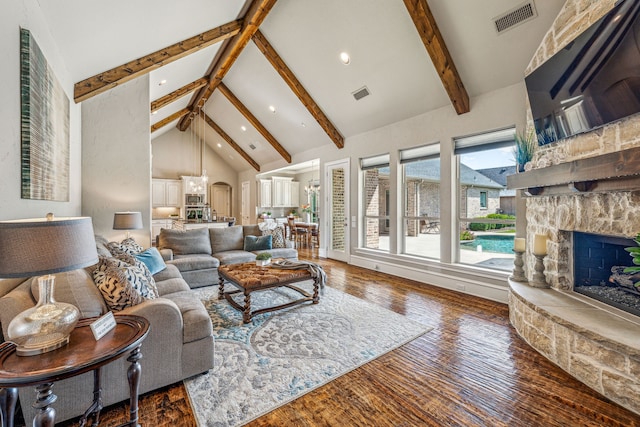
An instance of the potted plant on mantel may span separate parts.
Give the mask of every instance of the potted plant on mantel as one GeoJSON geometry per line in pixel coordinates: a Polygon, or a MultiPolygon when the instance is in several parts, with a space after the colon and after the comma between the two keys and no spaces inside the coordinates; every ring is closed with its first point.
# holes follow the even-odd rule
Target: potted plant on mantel
{"type": "Polygon", "coordinates": [[[526,133],[522,132],[515,135],[514,157],[516,162],[516,172],[523,172],[525,164],[532,160],[537,144],[537,140],[536,135],[533,129],[529,129],[526,133]]]}
{"type": "Polygon", "coordinates": [[[265,266],[269,264],[270,264],[272,256],[271,253],[267,252],[261,252],[263,253],[259,253],[256,257],[256,265],[259,266],[265,266]]]}

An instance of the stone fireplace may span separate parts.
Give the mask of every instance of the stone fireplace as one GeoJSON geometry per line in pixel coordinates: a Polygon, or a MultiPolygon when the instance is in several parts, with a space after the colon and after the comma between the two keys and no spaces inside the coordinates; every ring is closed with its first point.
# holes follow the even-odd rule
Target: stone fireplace
{"type": "MultiPolygon", "coordinates": [[[[574,265],[574,248],[580,258],[584,235],[606,236],[599,251],[595,246],[591,252],[630,261],[630,257],[607,245],[633,246],[629,239],[640,232],[640,179],[637,165],[631,166],[629,162],[640,157],[640,115],[635,115],[593,131],[579,135],[539,148],[524,174],[515,179],[519,184],[511,187],[521,189],[526,205],[526,231],[527,251],[524,258],[527,279],[531,280],[534,270],[533,243],[535,234],[547,235],[547,255],[544,260],[547,289],[534,288],[527,283],[510,281],[509,307],[511,323],[522,338],[543,355],[582,382],[619,404],[640,415],[640,317],[602,301],[585,295],[580,288],[609,277],[611,267],[602,263],[588,272],[582,264],[574,265]],[[573,291],[577,281],[578,292],[573,291]]],[[[614,6],[615,1],[568,0],[540,46],[527,71],[531,72],[614,6]]]]}

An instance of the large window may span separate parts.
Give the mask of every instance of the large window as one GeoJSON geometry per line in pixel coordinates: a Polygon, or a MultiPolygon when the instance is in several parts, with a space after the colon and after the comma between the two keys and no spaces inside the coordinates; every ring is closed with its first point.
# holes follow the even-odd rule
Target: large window
{"type": "Polygon", "coordinates": [[[510,128],[483,134],[455,139],[455,153],[458,160],[458,179],[459,209],[458,216],[460,228],[458,251],[460,263],[469,264],[493,269],[510,271],[513,267],[514,256],[512,251],[515,232],[515,190],[506,190],[506,177],[516,172],[513,154],[515,128],[510,128]]]}
{"type": "Polygon", "coordinates": [[[363,247],[371,249],[375,249],[389,251],[389,219],[388,210],[390,205],[388,201],[389,195],[389,154],[361,159],[361,168],[363,176],[361,193],[363,198],[363,247]]]}
{"type": "Polygon", "coordinates": [[[402,177],[404,206],[403,221],[403,253],[430,258],[440,259],[440,193],[441,189],[440,180],[440,144],[432,144],[400,151],[400,159],[402,166],[402,177]]]}

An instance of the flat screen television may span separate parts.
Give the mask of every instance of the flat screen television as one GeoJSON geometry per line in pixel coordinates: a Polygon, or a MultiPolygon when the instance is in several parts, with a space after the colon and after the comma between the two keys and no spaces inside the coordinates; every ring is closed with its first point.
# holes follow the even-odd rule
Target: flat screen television
{"type": "Polygon", "coordinates": [[[539,145],[543,145],[594,129],[634,114],[640,112],[640,0],[622,0],[608,13],[526,77],[525,81],[539,145]]]}

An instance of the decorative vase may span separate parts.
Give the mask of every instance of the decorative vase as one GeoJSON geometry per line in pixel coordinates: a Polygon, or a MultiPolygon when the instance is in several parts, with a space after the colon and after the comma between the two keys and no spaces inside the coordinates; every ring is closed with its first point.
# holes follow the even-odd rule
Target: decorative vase
{"type": "Polygon", "coordinates": [[[269,259],[265,260],[256,260],[256,266],[260,266],[262,267],[270,264],[271,262],[271,260],[269,259]]]}
{"type": "Polygon", "coordinates": [[[48,352],[68,344],[70,334],[79,320],[79,311],[74,305],[55,301],[53,295],[55,276],[47,275],[38,278],[39,290],[39,300],[35,307],[26,310],[17,315],[10,323],[8,329],[8,339],[17,344],[16,353],[20,356],[30,356],[48,352]]]}
{"type": "Polygon", "coordinates": [[[306,214],[305,212],[305,222],[307,223],[311,223],[311,213],[307,212],[306,214]]]}

